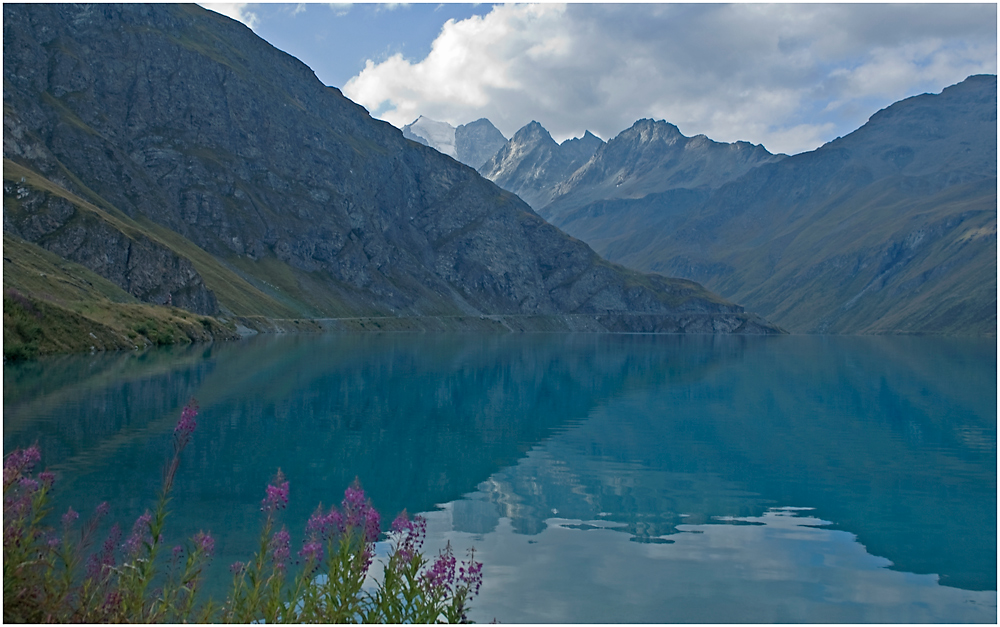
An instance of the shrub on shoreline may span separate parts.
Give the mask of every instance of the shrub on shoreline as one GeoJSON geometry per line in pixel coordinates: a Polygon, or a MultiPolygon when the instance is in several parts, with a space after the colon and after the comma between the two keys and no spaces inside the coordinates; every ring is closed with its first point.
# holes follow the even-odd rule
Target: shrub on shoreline
{"type": "Polygon", "coordinates": [[[183,451],[196,428],[197,407],[193,402],[186,406],[174,431],[174,453],[164,472],[163,486],[155,509],[140,516],[123,542],[121,527],[114,525],[103,543],[93,551],[96,529],[108,513],[107,503],[100,505],[86,522],[78,524],[79,514],[71,508],[61,516],[61,529],[46,527],[49,493],[56,479],[50,472],[34,472],[41,456],[37,446],[16,450],[5,457],[3,471],[4,622],[29,623],[56,622],[98,622],[353,623],[357,622],[400,623],[468,622],[468,605],[481,586],[482,566],[470,551],[469,561],[457,562],[449,545],[432,561],[421,553],[427,521],[400,513],[386,535],[391,548],[381,581],[364,588],[381,530],[379,516],[357,483],[347,488],[339,508],[319,509],[308,520],[297,573],[290,572],[289,531],[278,519],[288,502],[289,484],[279,471],[267,488],[261,506],[264,520],[257,551],[247,562],[236,562],[229,568],[234,580],[224,602],[198,602],[205,567],[213,555],[215,541],[210,533],[200,532],[163,555],[163,533],[170,493],[183,451]]]}

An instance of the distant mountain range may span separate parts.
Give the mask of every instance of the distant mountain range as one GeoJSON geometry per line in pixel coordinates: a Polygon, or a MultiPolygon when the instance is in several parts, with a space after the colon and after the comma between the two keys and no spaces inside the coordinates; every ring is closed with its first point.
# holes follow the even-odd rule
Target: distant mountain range
{"type": "Polygon", "coordinates": [[[875,114],[863,128],[808,153],[788,157],[745,142],[717,143],[702,135],[688,138],[666,121],[641,120],[606,143],[591,135],[558,145],[536,121],[525,126],[480,168],[480,173],[526,200],[540,215],[610,259],[636,269],[696,280],[793,331],[812,333],[933,333],[996,334],[997,81],[991,76],[974,76],[935,95],[927,94],[906,99],[875,114]]]}
{"type": "MultiPolygon", "coordinates": [[[[67,261],[58,268],[72,281],[73,268],[85,267],[140,300],[213,315],[273,318],[414,318],[467,319],[484,328],[532,328],[525,320],[543,317],[550,329],[695,332],[774,332],[774,327],[689,281],[636,272],[602,260],[591,248],[547,223],[518,198],[441,153],[406,139],[398,129],[377,120],[334,88],[323,86],[307,66],[263,41],[240,23],[190,4],[4,4],[4,235],[18,246],[38,245],[67,261]]],[[[456,156],[473,161],[503,138],[486,120],[449,130],[420,119],[407,132],[447,143],[456,156]]],[[[31,270],[5,258],[4,284],[32,299],[46,299],[45,291],[32,288],[31,270]]]]}
{"type": "Polygon", "coordinates": [[[504,188],[515,193],[536,209],[549,203],[557,192],[558,186],[591,158],[598,149],[604,145],[603,141],[588,131],[580,138],[569,139],[558,145],[546,130],[538,123],[533,121],[521,129],[479,169],[480,173],[504,188]]]}

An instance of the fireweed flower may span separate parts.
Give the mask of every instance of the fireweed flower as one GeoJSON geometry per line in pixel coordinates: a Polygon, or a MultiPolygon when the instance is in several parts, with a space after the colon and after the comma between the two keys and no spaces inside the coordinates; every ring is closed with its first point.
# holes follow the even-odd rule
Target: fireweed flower
{"type": "Polygon", "coordinates": [[[202,532],[198,532],[192,539],[196,547],[200,549],[205,555],[210,556],[214,555],[214,547],[215,541],[209,534],[202,532]]]}
{"type": "Polygon", "coordinates": [[[361,540],[366,543],[376,542],[380,534],[380,518],[378,513],[366,499],[365,494],[356,481],[353,486],[347,488],[341,505],[343,512],[343,520],[340,525],[340,532],[347,533],[357,529],[361,534],[361,540]]]}
{"type": "Polygon", "coordinates": [[[182,411],[181,418],[175,427],[174,434],[180,439],[186,441],[193,433],[197,425],[195,419],[198,414],[198,406],[195,400],[192,398],[182,411]]]}
{"type": "Polygon", "coordinates": [[[369,506],[365,513],[364,536],[366,543],[375,543],[381,533],[380,522],[380,516],[374,507],[369,506]]]}
{"type": "Polygon", "coordinates": [[[55,481],[55,475],[51,472],[45,471],[39,474],[39,479],[44,487],[48,489],[52,487],[55,481]]]}
{"type": "Polygon", "coordinates": [[[4,462],[3,475],[4,489],[6,490],[17,479],[24,474],[29,473],[41,458],[40,452],[37,446],[32,446],[25,449],[19,449],[12,452],[4,462]]]}
{"type": "Polygon", "coordinates": [[[107,539],[103,545],[101,551],[91,555],[88,559],[86,571],[86,578],[99,580],[115,566],[114,550],[121,538],[120,526],[116,523],[112,528],[107,539]]]}
{"type": "Polygon", "coordinates": [[[308,563],[312,563],[317,565],[323,560],[324,554],[323,544],[318,541],[312,541],[305,544],[298,554],[300,558],[304,560],[308,563]]]}
{"type": "Polygon", "coordinates": [[[134,524],[133,529],[131,534],[124,544],[123,548],[126,554],[131,558],[137,557],[144,543],[152,544],[152,537],[149,531],[149,527],[152,517],[148,509],[144,514],[139,517],[134,524]]]}
{"type": "Polygon", "coordinates": [[[290,537],[288,532],[283,526],[282,529],[274,534],[269,543],[269,550],[274,568],[277,570],[284,570],[285,564],[290,554],[290,537]]]}
{"type": "Polygon", "coordinates": [[[339,517],[334,518],[335,510],[333,507],[328,515],[323,513],[322,505],[321,503],[307,522],[306,527],[306,534],[309,538],[327,540],[330,536],[331,532],[338,528],[337,524],[339,517]]]}
{"type": "Polygon", "coordinates": [[[237,575],[241,574],[245,570],[246,564],[240,561],[237,561],[232,564],[229,569],[232,574],[237,575]]]}
{"type": "Polygon", "coordinates": [[[405,510],[394,519],[391,528],[391,533],[395,538],[396,546],[395,553],[400,560],[399,564],[400,568],[410,563],[415,555],[421,550],[426,532],[426,520],[420,516],[415,516],[413,520],[409,519],[405,510]]]}
{"type": "Polygon", "coordinates": [[[33,445],[25,449],[17,449],[9,455],[4,465],[4,470],[11,469],[17,470],[20,472],[30,472],[33,467],[41,458],[39,447],[33,445]]]}
{"type": "Polygon", "coordinates": [[[20,479],[19,483],[20,487],[24,489],[27,493],[33,493],[38,490],[39,486],[39,482],[33,479],[25,477],[20,479]]]}
{"type": "Polygon", "coordinates": [[[179,466],[181,453],[189,442],[196,427],[195,417],[198,413],[197,402],[192,398],[182,411],[181,418],[175,427],[174,434],[174,457],[164,470],[164,494],[168,493],[172,487],[174,478],[179,466]]]}
{"type": "Polygon", "coordinates": [[[446,594],[451,592],[452,586],[455,580],[455,575],[456,561],[454,557],[449,543],[447,543],[445,549],[440,552],[431,569],[424,574],[424,583],[429,592],[438,591],[446,594]]]}
{"type": "Polygon", "coordinates": [[[289,491],[289,482],[284,479],[284,475],[279,469],[271,484],[266,487],[266,497],[262,502],[261,511],[271,512],[286,507],[288,503],[289,491]]]}
{"type": "Polygon", "coordinates": [[[474,561],[475,549],[469,549],[469,562],[464,562],[459,569],[459,583],[463,585],[469,590],[471,595],[474,596],[478,594],[482,583],[482,571],[483,563],[474,561]]]}
{"type": "Polygon", "coordinates": [[[122,596],[118,590],[112,590],[107,593],[102,606],[102,610],[106,613],[110,613],[118,609],[122,602],[122,596]]]}
{"type": "Polygon", "coordinates": [[[65,528],[71,527],[79,517],[79,514],[72,509],[72,507],[69,507],[66,513],[62,517],[62,523],[65,528]]]}

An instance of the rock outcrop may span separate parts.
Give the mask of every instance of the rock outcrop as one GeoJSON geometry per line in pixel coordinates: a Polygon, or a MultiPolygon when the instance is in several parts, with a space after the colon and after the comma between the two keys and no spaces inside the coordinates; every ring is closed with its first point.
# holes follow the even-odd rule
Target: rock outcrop
{"type": "Polygon", "coordinates": [[[564,141],[559,145],[538,122],[533,121],[520,129],[489,161],[478,168],[481,174],[503,188],[516,194],[537,211],[548,204],[556,192],[558,185],[589,160],[604,142],[587,131],[583,137],[564,141]]]}

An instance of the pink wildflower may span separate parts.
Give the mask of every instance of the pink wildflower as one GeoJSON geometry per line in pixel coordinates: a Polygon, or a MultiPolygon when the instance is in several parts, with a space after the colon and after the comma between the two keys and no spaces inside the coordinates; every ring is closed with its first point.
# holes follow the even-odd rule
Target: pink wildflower
{"type": "Polygon", "coordinates": [[[71,527],[79,517],[79,514],[72,509],[72,507],[69,507],[66,513],[62,517],[62,522],[64,527],[67,528],[71,527]]]}
{"type": "Polygon", "coordinates": [[[266,497],[262,502],[262,511],[272,512],[278,509],[282,509],[287,506],[289,497],[289,482],[284,480],[284,476],[280,469],[279,469],[275,477],[266,489],[266,497]]]}
{"type": "Polygon", "coordinates": [[[189,438],[194,431],[197,425],[195,419],[198,414],[198,407],[196,399],[191,399],[182,411],[181,417],[175,428],[174,433],[182,440],[189,438]]]}
{"type": "Polygon", "coordinates": [[[447,543],[445,549],[440,552],[431,569],[424,574],[424,583],[429,592],[442,592],[446,594],[450,593],[455,579],[455,573],[456,561],[454,557],[449,543],[447,543]]]}
{"type": "Polygon", "coordinates": [[[124,544],[123,548],[128,556],[132,558],[138,557],[140,549],[146,544],[152,544],[152,538],[149,532],[149,527],[152,517],[148,509],[144,514],[139,517],[134,524],[133,529],[131,534],[124,544]]]}
{"type": "Polygon", "coordinates": [[[269,548],[273,565],[276,570],[284,570],[286,561],[290,554],[290,547],[289,549],[290,537],[288,532],[283,526],[282,529],[274,534],[269,543],[269,548]]]}
{"type": "Polygon", "coordinates": [[[200,531],[199,533],[194,536],[193,541],[196,547],[208,556],[212,556],[214,553],[214,539],[208,534],[200,531]]]}
{"type": "Polygon", "coordinates": [[[99,580],[106,576],[115,565],[114,551],[121,537],[121,532],[117,522],[112,528],[107,539],[103,545],[102,550],[98,553],[93,554],[89,557],[86,572],[86,577],[92,579],[99,580]]]}
{"type": "Polygon", "coordinates": [[[14,483],[19,477],[30,472],[34,466],[41,458],[40,452],[37,446],[32,446],[25,449],[18,449],[9,454],[4,462],[3,473],[3,483],[5,489],[14,483]]]}
{"type": "Polygon", "coordinates": [[[298,554],[300,558],[304,559],[307,563],[311,563],[317,565],[323,560],[324,554],[323,544],[317,541],[313,541],[305,544],[298,554]]]}

